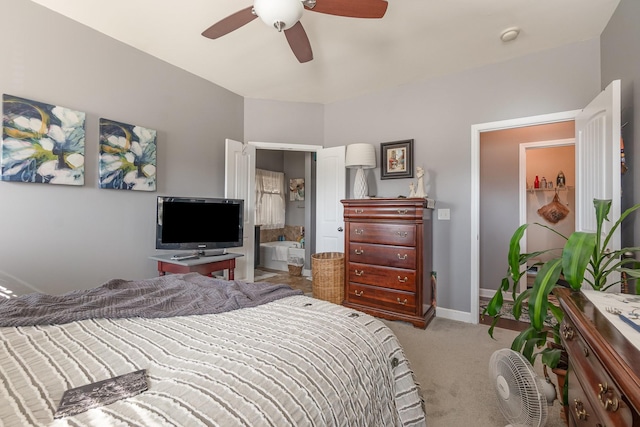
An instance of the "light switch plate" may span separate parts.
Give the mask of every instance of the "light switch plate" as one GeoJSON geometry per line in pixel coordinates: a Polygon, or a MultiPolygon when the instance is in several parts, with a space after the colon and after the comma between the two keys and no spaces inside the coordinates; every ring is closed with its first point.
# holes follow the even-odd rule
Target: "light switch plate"
{"type": "Polygon", "coordinates": [[[441,220],[450,220],[450,209],[438,209],[438,219],[441,220]]]}

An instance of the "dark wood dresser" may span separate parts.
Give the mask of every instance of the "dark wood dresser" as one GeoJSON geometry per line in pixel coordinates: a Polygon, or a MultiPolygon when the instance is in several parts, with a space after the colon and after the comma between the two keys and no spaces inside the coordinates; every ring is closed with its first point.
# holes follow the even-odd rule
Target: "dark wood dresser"
{"type": "Polygon", "coordinates": [[[342,200],[344,207],[345,233],[345,298],[343,305],[386,319],[407,321],[420,328],[425,328],[435,314],[435,280],[431,281],[432,261],[432,219],[433,209],[427,209],[425,199],[364,199],[342,200]]]}
{"type": "Polygon", "coordinates": [[[565,316],[560,328],[561,338],[569,356],[569,368],[567,376],[569,387],[569,411],[568,422],[570,427],[578,426],[622,427],[640,426],[640,351],[628,341],[608,319],[581,292],[573,292],[568,289],[561,289],[556,292],[565,316]]]}

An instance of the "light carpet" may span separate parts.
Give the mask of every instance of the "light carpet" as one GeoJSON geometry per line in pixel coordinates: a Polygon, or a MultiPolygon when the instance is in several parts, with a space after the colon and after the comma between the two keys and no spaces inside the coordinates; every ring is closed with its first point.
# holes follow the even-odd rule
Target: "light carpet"
{"type": "MultiPolygon", "coordinates": [[[[394,332],[401,342],[423,391],[429,427],[455,427],[459,426],[490,427],[502,427],[508,424],[499,409],[493,384],[489,377],[489,359],[495,350],[509,347],[517,332],[509,330],[496,328],[493,339],[487,334],[488,326],[479,324],[475,325],[435,317],[425,331],[407,323],[398,321],[384,321],[394,332]]],[[[560,403],[556,400],[550,409],[546,427],[560,427],[565,425],[560,416],[560,403]]],[[[542,365],[538,359],[535,369],[542,376],[542,365]]],[[[552,381],[556,381],[555,375],[551,373],[552,381]]]]}

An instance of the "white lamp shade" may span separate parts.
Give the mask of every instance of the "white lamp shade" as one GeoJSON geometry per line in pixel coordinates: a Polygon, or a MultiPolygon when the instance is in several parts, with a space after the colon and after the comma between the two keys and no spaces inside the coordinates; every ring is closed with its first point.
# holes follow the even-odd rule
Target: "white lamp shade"
{"type": "Polygon", "coordinates": [[[301,0],[255,0],[254,5],[255,12],[262,21],[270,27],[274,27],[274,26],[280,30],[284,30],[290,28],[298,22],[302,15],[304,9],[301,0]],[[279,28],[277,23],[281,23],[279,28]]]}
{"type": "Polygon", "coordinates": [[[349,168],[357,168],[370,169],[376,167],[376,162],[375,149],[373,145],[365,143],[357,143],[355,144],[351,144],[347,146],[346,153],[345,166],[349,168]]]}

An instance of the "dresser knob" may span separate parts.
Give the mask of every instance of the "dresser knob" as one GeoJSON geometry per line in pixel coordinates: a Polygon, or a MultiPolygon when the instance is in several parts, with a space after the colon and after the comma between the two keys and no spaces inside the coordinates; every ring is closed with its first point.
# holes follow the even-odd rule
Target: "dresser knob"
{"type": "Polygon", "coordinates": [[[355,269],[354,272],[356,276],[362,276],[364,274],[364,270],[359,270],[355,269]]]}
{"type": "Polygon", "coordinates": [[[400,231],[396,232],[397,235],[401,237],[407,237],[408,233],[409,232],[401,232],[400,231]]]}
{"type": "Polygon", "coordinates": [[[586,411],[583,404],[579,399],[575,399],[574,402],[574,411],[576,415],[576,417],[580,420],[587,420],[589,416],[589,415],[586,411]]]}
{"type": "Polygon", "coordinates": [[[565,340],[570,341],[574,338],[575,334],[575,333],[574,329],[570,326],[565,324],[562,328],[562,332],[561,330],[562,335],[565,340]]]}
{"type": "Polygon", "coordinates": [[[400,276],[397,276],[398,281],[401,283],[406,283],[408,281],[408,277],[405,276],[403,280],[400,276]]]}
{"type": "Polygon", "coordinates": [[[361,297],[363,295],[363,291],[354,290],[355,295],[359,297],[361,297]]]}
{"type": "Polygon", "coordinates": [[[356,214],[359,214],[364,212],[364,210],[362,209],[356,209],[354,210],[356,214]]]}
{"type": "Polygon", "coordinates": [[[599,390],[599,398],[602,404],[606,411],[615,412],[619,409],[619,401],[615,395],[613,390],[609,388],[606,382],[604,384],[600,383],[598,384],[599,390]]]}
{"type": "Polygon", "coordinates": [[[408,209],[399,209],[397,210],[398,214],[402,214],[402,215],[407,213],[408,211],[408,209]]]}
{"type": "Polygon", "coordinates": [[[355,229],[355,234],[358,235],[362,235],[364,231],[363,229],[355,229]]]}
{"type": "Polygon", "coordinates": [[[355,251],[354,251],[356,255],[360,255],[364,253],[365,252],[361,249],[355,249],[355,251]]]}
{"type": "Polygon", "coordinates": [[[402,305],[406,305],[406,304],[408,300],[406,298],[402,301],[398,296],[397,301],[397,302],[401,304],[402,305]]]}
{"type": "Polygon", "coordinates": [[[397,254],[398,259],[401,260],[406,260],[408,255],[407,254],[401,255],[402,254],[397,254]]]}

